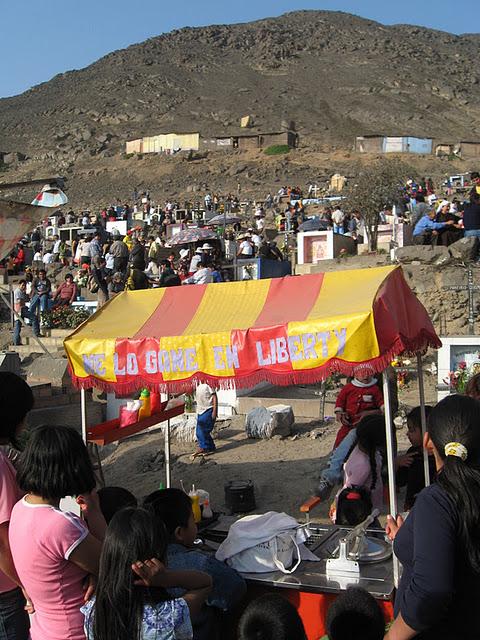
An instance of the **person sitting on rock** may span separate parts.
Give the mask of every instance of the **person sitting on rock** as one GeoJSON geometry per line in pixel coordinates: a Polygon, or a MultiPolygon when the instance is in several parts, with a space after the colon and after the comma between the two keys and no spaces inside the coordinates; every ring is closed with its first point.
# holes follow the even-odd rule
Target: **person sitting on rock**
{"type": "Polygon", "coordinates": [[[436,213],[435,210],[431,210],[424,214],[420,219],[415,226],[413,232],[413,243],[416,245],[423,245],[436,244],[436,240],[438,235],[438,231],[444,229],[449,226],[455,224],[454,220],[449,220],[445,222],[435,222],[436,213]]]}
{"type": "Polygon", "coordinates": [[[69,273],[65,275],[65,280],[56,290],[53,299],[52,307],[63,306],[69,306],[76,300],[77,294],[77,286],[74,281],[73,275],[69,273]]]}

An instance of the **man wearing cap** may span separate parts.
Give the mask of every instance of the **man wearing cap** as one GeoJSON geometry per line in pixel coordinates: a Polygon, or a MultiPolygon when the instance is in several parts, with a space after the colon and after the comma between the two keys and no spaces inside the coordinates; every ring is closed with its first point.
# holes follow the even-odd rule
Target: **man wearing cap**
{"type": "Polygon", "coordinates": [[[206,243],[200,248],[202,249],[201,260],[201,266],[204,267],[210,266],[213,262],[212,256],[210,252],[213,248],[212,246],[207,243],[206,243]]]}

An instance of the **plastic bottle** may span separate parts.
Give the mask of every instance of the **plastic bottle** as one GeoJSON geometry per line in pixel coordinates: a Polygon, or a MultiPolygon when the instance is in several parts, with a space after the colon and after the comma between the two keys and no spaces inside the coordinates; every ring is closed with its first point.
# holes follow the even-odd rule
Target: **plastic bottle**
{"type": "Polygon", "coordinates": [[[204,501],[203,507],[203,511],[202,515],[204,519],[208,519],[213,517],[213,513],[208,499],[204,501]]]}
{"type": "Polygon", "coordinates": [[[201,511],[200,509],[199,498],[198,494],[194,493],[190,494],[190,496],[192,504],[192,509],[194,517],[195,522],[198,523],[201,521],[202,517],[201,511]]]}
{"type": "Polygon", "coordinates": [[[140,400],[142,405],[139,411],[139,420],[146,418],[151,416],[150,397],[150,393],[148,389],[143,389],[140,395],[140,400]]]}
{"type": "Polygon", "coordinates": [[[161,409],[161,406],[160,395],[157,391],[153,391],[151,392],[150,393],[150,404],[151,414],[159,413],[161,409]]]}

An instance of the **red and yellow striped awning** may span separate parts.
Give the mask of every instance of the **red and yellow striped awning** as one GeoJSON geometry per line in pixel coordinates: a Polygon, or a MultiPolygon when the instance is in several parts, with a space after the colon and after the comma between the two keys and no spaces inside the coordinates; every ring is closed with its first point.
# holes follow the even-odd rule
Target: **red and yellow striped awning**
{"type": "Polygon", "coordinates": [[[335,371],[350,375],[359,364],[368,364],[375,371],[382,371],[394,357],[404,352],[424,351],[430,346],[438,349],[441,345],[426,311],[406,283],[400,267],[382,267],[284,278],[164,288],[122,293],[109,302],[64,341],[73,379],[76,385],[126,393],[145,386],[174,392],[188,390],[196,380],[207,381],[215,386],[251,386],[262,380],[281,385],[317,382],[335,371]]]}

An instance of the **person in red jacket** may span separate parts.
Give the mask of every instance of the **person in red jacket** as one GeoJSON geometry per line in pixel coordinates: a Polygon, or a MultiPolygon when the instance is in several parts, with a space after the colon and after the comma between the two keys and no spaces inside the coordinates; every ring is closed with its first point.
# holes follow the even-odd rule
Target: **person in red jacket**
{"type": "Polygon", "coordinates": [[[358,368],[355,372],[355,377],[342,388],[337,398],[335,406],[335,413],[336,421],[341,424],[334,444],[334,448],[338,447],[349,431],[354,428],[363,416],[382,411],[384,403],[382,393],[377,385],[377,381],[372,375],[370,370],[362,368],[358,368]]]}
{"type": "Polygon", "coordinates": [[[22,245],[20,244],[19,244],[15,255],[13,259],[14,268],[16,274],[20,273],[24,269],[25,257],[25,253],[22,245]]]}

